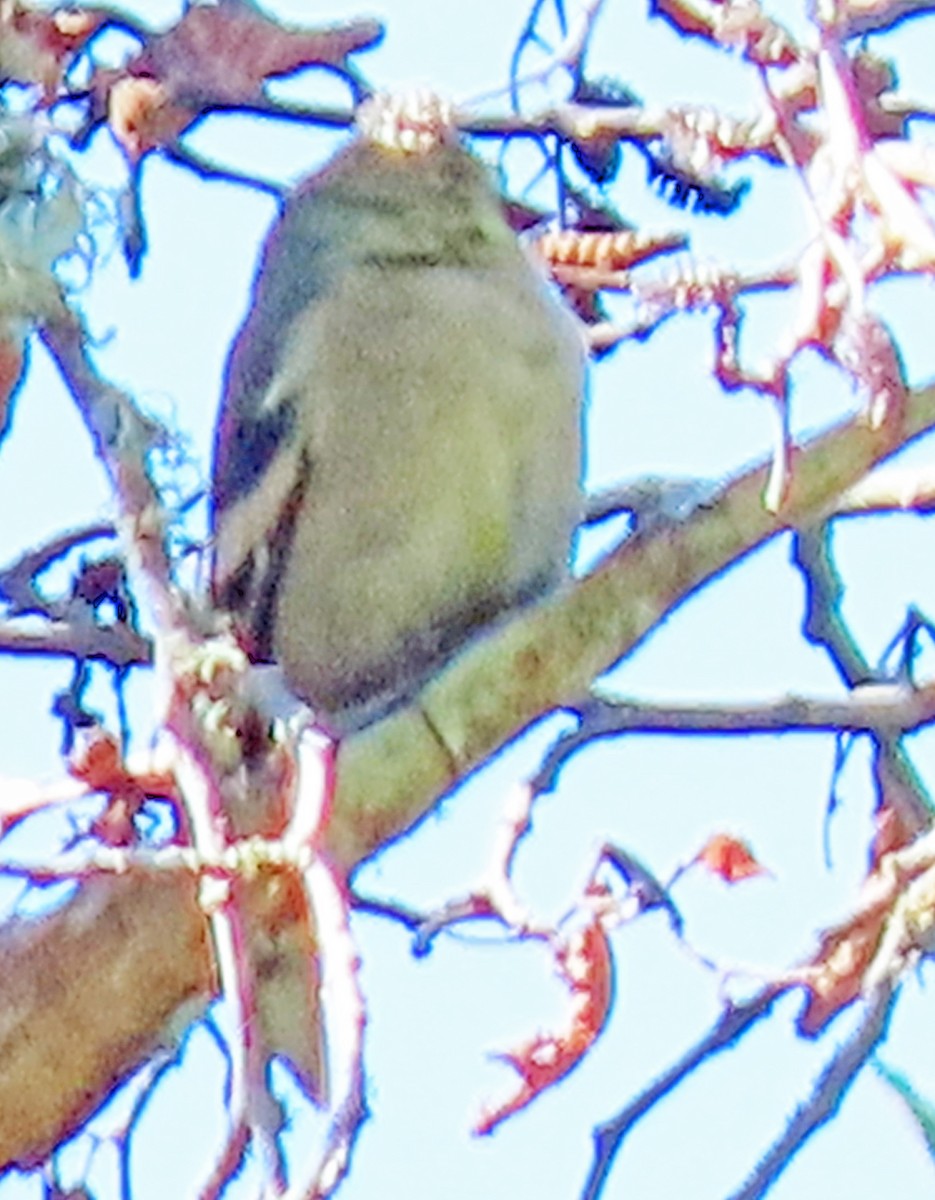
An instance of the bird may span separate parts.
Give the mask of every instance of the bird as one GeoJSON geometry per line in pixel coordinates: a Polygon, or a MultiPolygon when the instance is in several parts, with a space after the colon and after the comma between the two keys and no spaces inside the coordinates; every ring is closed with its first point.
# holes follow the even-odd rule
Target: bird
{"type": "Polygon", "coordinates": [[[337,738],[367,726],[409,700],[452,658],[503,619],[568,582],[574,533],[582,515],[582,431],[586,358],[580,328],[514,234],[489,168],[462,144],[450,104],[420,93],[374,97],[360,106],[354,137],[287,198],[262,247],[247,312],[227,358],[215,437],[211,497],[213,602],[231,616],[253,660],[278,663],[292,692],[312,708],[317,723],[337,738]]]}

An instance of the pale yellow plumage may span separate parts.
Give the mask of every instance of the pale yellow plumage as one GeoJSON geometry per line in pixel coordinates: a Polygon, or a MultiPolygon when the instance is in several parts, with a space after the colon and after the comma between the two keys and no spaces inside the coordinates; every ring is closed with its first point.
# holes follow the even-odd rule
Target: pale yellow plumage
{"type": "Polygon", "coordinates": [[[556,585],[566,576],[572,534],[580,516],[582,349],[576,328],[526,258],[509,228],[485,168],[444,132],[410,154],[360,137],[292,197],[265,245],[251,308],[228,365],[215,459],[215,596],[242,617],[259,656],[277,658],[294,688],[336,733],[362,725],[412,694],[444,661],[498,617],[556,585]]]}

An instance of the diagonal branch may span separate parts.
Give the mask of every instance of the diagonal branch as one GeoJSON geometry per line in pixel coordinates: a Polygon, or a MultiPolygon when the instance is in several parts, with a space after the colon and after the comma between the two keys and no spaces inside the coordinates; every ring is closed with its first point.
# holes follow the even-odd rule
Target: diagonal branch
{"type": "Polygon", "coordinates": [[[823,1125],[834,1116],[848,1091],[885,1033],[897,992],[891,985],[882,985],[869,999],[862,1020],[856,1031],[835,1053],[816,1082],[812,1095],[794,1114],[787,1127],[744,1183],[728,1200],[756,1200],[765,1195],[808,1139],[823,1125]]]}
{"type": "Polygon", "coordinates": [[[727,1009],[708,1034],[686,1052],[681,1059],[654,1081],[612,1119],[594,1130],[594,1157],[579,1200],[599,1200],[615,1159],[630,1129],[658,1103],[701,1065],[714,1055],[733,1046],[754,1024],[769,1014],[782,988],[772,984],[747,1002],[727,1009]]]}
{"type": "Polygon", "coordinates": [[[462,655],[424,689],[418,703],[365,730],[340,746],[337,789],[328,845],[336,859],[349,868],[413,826],[455,784],[531,723],[562,704],[580,705],[596,677],[628,655],[682,602],[740,558],[779,533],[811,523],[880,461],[935,426],[935,387],[910,395],[900,429],[872,430],[861,413],[793,451],[789,496],[779,513],[768,512],[762,502],[770,465],[750,469],[725,488],[714,506],[700,508],[683,524],[630,539],[566,593],[545,601],[462,655]]]}
{"type": "MultiPolygon", "coordinates": [[[[463,655],[423,691],[420,701],[339,746],[334,807],[324,847],[338,870],[348,870],[421,820],[456,782],[542,714],[564,703],[579,703],[597,675],[636,647],[665,615],[730,564],[777,533],[813,521],[880,460],[935,425],[935,388],[910,396],[899,430],[872,430],[860,415],[794,451],[792,481],[785,509],[775,515],[760,502],[769,466],[749,470],[727,487],[713,509],[699,508],[685,524],[634,538],[566,593],[533,609],[463,655]]],[[[0,1162],[25,1162],[39,1145],[52,1146],[102,1099],[113,1080],[123,1078],[145,1059],[172,1012],[193,1012],[211,996],[213,975],[204,919],[188,875],[176,880],[163,875],[159,903],[137,904],[138,887],[125,878],[97,880],[92,895],[83,886],[75,899],[31,931],[19,930],[15,971],[0,970],[0,1011],[10,1012],[14,999],[28,1029],[29,1010],[47,990],[47,962],[68,962],[70,995],[94,997],[84,1009],[122,1014],[119,1042],[107,1022],[81,1029],[87,1051],[109,1066],[103,1093],[76,1075],[71,1084],[56,1075],[56,1087],[15,1128],[5,1127],[30,1078],[49,1078],[51,1052],[58,1070],[69,1057],[58,1038],[20,1038],[15,1055],[0,1055],[0,1162]],[[109,922],[107,938],[87,943],[87,906],[118,915],[128,903],[135,915],[132,936],[121,918],[109,922]],[[169,929],[190,930],[184,952],[166,937],[169,929]],[[30,940],[41,937],[45,954],[29,953],[30,940]],[[132,994],[117,994],[121,980],[133,980],[132,994]]],[[[121,529],[129,529],[137,562],[151,573],[170,626],[180,618],[163,549],[146,518],[156,498],[142,463],[126,454],[127,445],[145,446],[148,432],[120,394],[97,379],[71,329],[52,342],[113,478],[121,504],[121,529]]]]}

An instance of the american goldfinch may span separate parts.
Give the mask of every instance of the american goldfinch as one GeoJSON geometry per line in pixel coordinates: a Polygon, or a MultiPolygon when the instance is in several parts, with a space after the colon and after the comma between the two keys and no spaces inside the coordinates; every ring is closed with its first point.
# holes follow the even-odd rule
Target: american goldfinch
{"type": "Polygon", "coordinates": [[[371,722],[414,694],[445,662],[492,623],[565,580],[573,535],[581,514],[581,414],[585,357],[579,331],[515,239],[487,169],[461,145],[442,102],[420,96],[419,101],[378,99],[363,106],[354,140],[288,199],[262,250],[249,311],[229,356],[217,429],[213,471],[214,601],[236,615],[254,659],[279,662],[293,691],[311,705],[320,723],[338,736],[371,722]]]}

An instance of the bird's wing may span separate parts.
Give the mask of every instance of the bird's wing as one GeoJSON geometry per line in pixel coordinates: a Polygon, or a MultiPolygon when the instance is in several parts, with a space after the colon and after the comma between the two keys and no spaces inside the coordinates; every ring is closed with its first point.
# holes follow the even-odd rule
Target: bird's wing
{"type": "Polygon", "coordinates": [[[307,307],[314,307],[325,274],[319,261],[321,243],[305,203],[289,203],[263,246],[248,315],[234,342],[225,371],[224,390],[214,449],[212,497],[212,524],[214,532],[212,583],[216,602],[242,612],[256,602],[255,591],[268,572],[271,555],[290,540],[290,530],[281,528],[283,521],[289,521],[308,474],[308,453],[302,428],[305,422],[301,408],[309,402],[301,393],[302,374],[284,364],[296,325],[307,307]],[[297,263],[294,243],[298,240],[301,250],[297,263]]]}
{"type": "Polygon", "coordinates": [[[241,488],[227,490],[228,503],[221,505],[215,496],[213,582],[216,598],[230,606],[231,600],[225,594],[236,579],[244,585],[243,572],[264,573],[276,531],[296,504],[307,479],[307,459],[302,442],[296,437],[282,434],[282,427],[293,424],[287,401],[267,422],[262,420],[249,427],[241,424],[234,433],[236,445],[226,453],[226,471],[241,475],[241,488]],[[261,474],[258,467],[259,459],[266,460],[261,474]]]}

